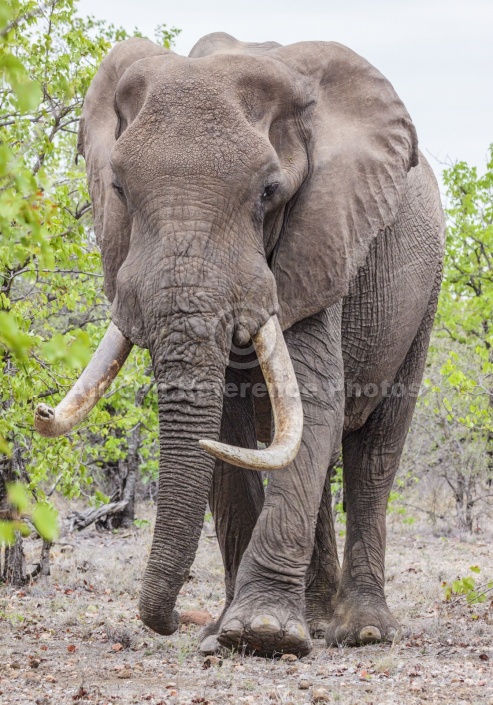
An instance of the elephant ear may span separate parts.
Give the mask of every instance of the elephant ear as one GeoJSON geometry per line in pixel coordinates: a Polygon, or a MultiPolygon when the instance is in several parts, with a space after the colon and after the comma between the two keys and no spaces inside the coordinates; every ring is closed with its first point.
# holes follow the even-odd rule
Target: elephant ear
{"type": "Polygon", "coordinates": [[[131,225],[126,208],[113,189],[110,156],[115,143],[118,126],[118,117],[115,111],[115,93],[118,82],[129,67],[138,60],[152,56],[171,53],[168,50],[145,38],[132,38],[116,45],[102,62],[98,71],[92,82],[85,99],[79,128],[78,143],[78,153],[84,156],[93,210],[93,220],[97,241],[102,253],[106,294],[111,302],[115,295],[116,275],[128,252],[131,225]]]}
{"type": "Polygon", "coordinates": [[[318,93],[311,117],[312,136],[309,142],[309,175],[290,207],[271,260],[271,266],[277,282],[283,329],[328,306],[347,294],[350,281],[365,260],[371,242],[379,232],[393,225],[406,184],[407,172],[418,163],[417,136],[409,115],[389,82],[368,62],[347,48],[336,43],[306,42],[275,49],[270,54],[313,82],[318,93]]]}

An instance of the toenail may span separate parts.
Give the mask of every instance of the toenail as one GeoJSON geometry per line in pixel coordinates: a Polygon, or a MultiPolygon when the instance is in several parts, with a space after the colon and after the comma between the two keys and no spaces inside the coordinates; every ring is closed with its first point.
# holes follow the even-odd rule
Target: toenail
{"type": "Polygon", "coordinates": [[[256,633],[262,634],[263,633],[269,634],[276,633],[281,631],[281,625],[279,621],[274,617],[270,615],[259,615],[253,619],[250,625],[251,630],[256,633]]]}
{"type": "Polygon", "coordinates": [[[379,629],[375,626],[367,626],[362,628],[359,635],[359,639],[361,643],[367,643],[373,641],[381,641],[381,633],[379,629]]]}
{"type": "Polygon", "coordinates": [[[202,654],[206,655],[213,654],[219,650],[220,646],[216,635],[210,635],[203,640],[200,645],[199,649],[202,654]]]}
{"type": "Polygon", "coordinates": [[[293,622],[292,622],[287,625],[286,629],[286,633],[291,636],[292,636],[301,640],[307,640],[307,634],[302,624],[293,622]]]}
{"type": "Polygon", "coordinates": [[[242,633],[244,629],[242,622],[237,619],[232,619],[223,625],[221,629],[221,633],[233,632],[237,632],[242,633]]]}

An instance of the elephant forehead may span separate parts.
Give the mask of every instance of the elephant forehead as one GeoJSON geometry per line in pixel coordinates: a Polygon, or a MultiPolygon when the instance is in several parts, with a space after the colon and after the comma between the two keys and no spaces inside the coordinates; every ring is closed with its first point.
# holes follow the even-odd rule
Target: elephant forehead
{"type": "Polygon", "coordinates": [[[125,74],[118,85],[116,96],[117,109],[126,128],[116,146],[112,159],[115,164],[119,162],[145,163],[149,160],[164,159],[167,174],[218,173],[231,176],[236,170],[241,173],[247,163],[251,167],[258,159],[265,161],[270,147],[268,138],[270,125],[276,113],[285,108],[287,95],[292,89],[285,70],[276,62],[263,63],[250,57],[208,57],[197,59],[164,56],[137,61],[125,74]],[[280,99],[274,100],[276,92],[280,99]]]}
{"type": "Polygon", "coordinates": [[[140,59],[130,66],[119,81],[116,94],[117,102],[133,94],[137,94],[141,101],[144,93],[149,93],[164,100],[178,96],[183,103],[197,105],[210,108],[218,102],[240,103],[247,92],[250,99],[256,96],[263,101],[265,110],[271,109],[274,101],[279,100],[284,104],[290,97],[297,100],[301,99],[300,86],[301,76],[282,63],[269,57],[261,57],[230,55],[210,56],[192,59],[171,54],[140,59]]]}
{"type": "Polygon", "coordinates": [[[258,171],[276,155],[267,138],[253,129],[247,122],[238,120],[234,116],[221,120],[217,111],[211,114],[204,110],[206,120],[202,118],[198,110],[193,115],[184,111],[173,116],[160,114],[150,105],[146,105],[137,118],[127,129],[116,143],[111,156],[112,166],[146,182],[149,177],[153,180],[159,177],[199,177],[238,178],[240,184],[247,170],[258,171]]]}

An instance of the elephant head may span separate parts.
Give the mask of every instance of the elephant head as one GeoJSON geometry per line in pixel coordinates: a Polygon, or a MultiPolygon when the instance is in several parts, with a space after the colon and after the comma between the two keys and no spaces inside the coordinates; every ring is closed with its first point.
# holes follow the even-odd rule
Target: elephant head
{"type": "Polygon", "coordinates": [[[103,62],[87,94],[78,145],[86,160],[96,232],[103,259],[106,292],[110,300],[113,324],[73,393],[54,411],[42,405],[37,412],[37,428],[48,436],[66,432],[86,414],[113,378],[133,343],[150,348],[158,388],[161,454],[158,505],[154,538],[141,596],[141,618],[155,630],[166,635],[178,627],[173,605],[196,552],[214,461],[204,449],[235,464],[250,467],[277,467],[287,464],[297,451],[301,432],[300,407],[283,390],[293,371],[280,331],[342,298],[378,232],[393,225],[409,169],[418,162],[416,136],[409,116],[388,81],[366,61],[348,49],[335,43],[311,42],[288,46],[243,44],[222,33],[201,39],[186,59],[143,39],[132,39],[117,45],[103,62]],[[276,438],[268,451],[233,449],[218,443],[225,372],[232,343],[243,345],[253,338],[276,416],[276,438]]]}

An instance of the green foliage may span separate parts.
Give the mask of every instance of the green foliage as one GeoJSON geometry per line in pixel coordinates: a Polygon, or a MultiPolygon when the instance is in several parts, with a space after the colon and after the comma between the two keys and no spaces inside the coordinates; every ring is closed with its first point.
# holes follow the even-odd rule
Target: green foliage
{"type": "Polygon", "coordinates": [[[181,30],[174,27],[168,29],[167,24],[161,24],[163,25],[158,25],[155,31],[155,41],[163,46],[168,49],[172,49],[176,39],[181,32],[181,30]]]}
{"type": "MultiPolygon", "coordinates": [[[[125,31],[93,18],[83,19],[76,14],[75,0],[53,0],[45,4],[28,0],[6,0],[0,7],[0,275],[0,453],[13,459],[14,479],[27,481],[30,490],[35,487],[40,501],[32,511],[32,521],[45,538],[53,535],[53,509],[43,501],[43,486],[56,480],[56,488],[70,498],[88,492],[98,467],[125,457],[128,450],[128,436],[139,423],[141,432],[140,465],[147,480],[157,476],[156,399],[150,392],[138,408],[135,403],[137,391],[152,385],[148,352],[135,350],[114,385],[86,422],[65,438],[45,439],[33,432],[33,408],[40,400],[54,406],[72,385],[104,334],[109,319],[107,302],[103,294],[101,263],[91,227],[91,209],[83,162],[76,163],[77,130],[84,96],[100,63],[113,44],[128,37],[125,31]]],[[[179,30],[158,27],[159,41],[170,47],[179,30]]],[[[3,537],[13,529],[3,527],[3,537]]]]}
{"type": "MultiPolygon", "coordinates": [[[[479,604],[487,601],[488,597],[488,592],[493,589],[493,580],[485,584],[478,586],[476,579],[472,576],[466,576],[464,577],[459,577],[451,583],[443,582],[442,587],[445,601],[450,602],[453,597],[459,598],[464,596],[468,604],[479,604]]],[[[477,566],[470,566],[470,571],[476,574],[481,572],[480,568],[477,566]]]]}
{"type": "Polygon", "coordinates": [[[7,498],[9,503],[19,516],[16,520],[0,521],[0,544],[5,544],[10,545],[14,543],[16,532],[20,532],[24,536],[29,535],[30,531],[25,520],[29,517],[35,527],[38,534],[44,539],[48,541],[53,541],[58,535],[57,511],[47,502],[38,502],[32,505],[29,495],[24,485],[20,483],[12,483],[7,486],[7,498]]]}
{"type": "Polygon", "coordinates": [[[422,391],[403,458],[403,469],[410,468],[415,477],[426,478],[428,472],[441,479],[443,492],[427,479],[426,490],[421,489],[419,501],[422,506],[429,498],[428,507],[424,509],[434,521],[449,511],[444,492],[450,493],[455,505],[456,522],[460,528],[471,531],[482,520],[487,523],[491,497],[490,482],[493,478],[493,332],[491,312],[493,307],[493,149],[492,144],[484,173],[480,176],[477,169],[461,162],[445,170],[443,178],[447,189],[446,212],[446,246],[443,282],[422,391]]]}
{"type": "Polygon", "coordinates": [[[32,521],[39,535],[48,541],[53,541],[58,535],[57,518],[57,514],[53,507],[47,504],[38,503],[33,510],[32,515],[32,521]]]}
{"type": "Polygon", "coordinates": [[[492,323],[493,293],[493,146],[491,144],[485,174],[478,176],[477,169],[461,162],[444,171],[443,177],[447,190],[448,205],[446,210],[447,224],[446,256],[443,283],[436,323],[436,330],[456,343],[440,372],[452,391],[470,403],[463,413],[455,414],[454,394],[444,398],[443,402],[451,418],[469,429],[482,429],[486,432],[492,432],[493,428],[490,410],[493,381],[493,328],[492,323]],[[464,364],[464,347],[468,348],[467,355],[469,362],[474,357],[474,364],[464,364]]]}

